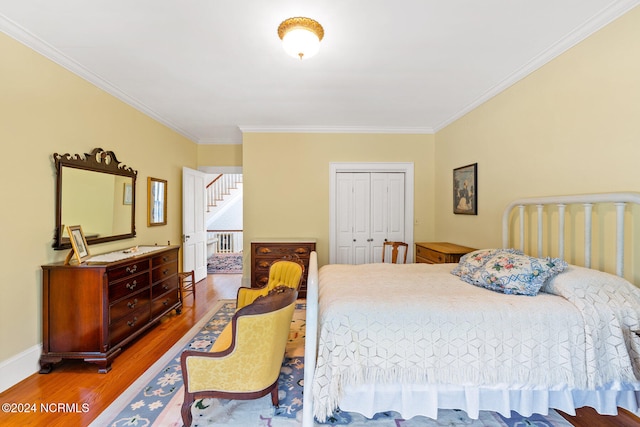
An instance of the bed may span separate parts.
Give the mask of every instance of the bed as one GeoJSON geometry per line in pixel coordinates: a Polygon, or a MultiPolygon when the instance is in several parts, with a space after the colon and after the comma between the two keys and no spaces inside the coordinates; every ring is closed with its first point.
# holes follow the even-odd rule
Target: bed
{"type": "Polygon", "coordinates": [[[512,409],[525,416],[555,408],[575,416],[575,408],[591,406],[600,414],[616,414],[619,407],[638,414],[640,391],[640,290],[624,279],[625,248],[634,247],[623,239],[635,230],[625,231],[625,223],[632,222],[640,205],[640,193],[609,193],[516,200],[503,211],[503,247],[479,251],[458,264],[409,264],[327,265],[318,270],[317,255],[313,252],[309,265],[304,383],[310,391],[304,393],[303,426],[313,426],[314,418],[322,422],[338,408],[370,417],[382,411],[397,411],[406,419],[421,414],[436,419],[438,409],[463,409],[472,418],[478,418],[479,410],[491,410],[509,416],[512,409]],[[490,267],[495,277],[496,259],[524,265],[537,273],[522,284],[503,286],[487,278],[490,267]],[[594,257],[598,266],[606,266],[602,252],[608,252],[615,247],[615,275],[590,268],[594,257]],[[615,232],[608,232],[600,222],[612,210],[615,215],[615,232]],[[584,224],[584,238],[575,238],[576,225],[565,225],[565,217],[584,224]],[[582,266],[565,263],[565,252],[581,261],[582,266]],[[578,239],[585,251],[582,255],[569,248],[578,239]],[[545,206],[552,206],[554,221],[545,217],[545,206]],[[550,247],[558,254],[553,258],[542,253],[550,247]],[[614,244],[604,243],[603,236],[614,236],[614,244]],[[597,229],[596,245],[592,245],[592,229],[597,229]],[[544,241],[553,235],[554,244],[544,241]]]}

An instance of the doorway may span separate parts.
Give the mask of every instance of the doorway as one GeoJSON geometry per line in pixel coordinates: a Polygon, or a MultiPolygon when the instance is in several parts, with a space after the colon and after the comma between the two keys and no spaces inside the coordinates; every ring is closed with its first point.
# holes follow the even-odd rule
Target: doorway
{"type": "Polygon", "coordinates": [[[207,197],[205,220],[207,236],[206,250],[207,254],[207,274],[241,274],[243,261],[243,182],[242,167],[227,167],[209,166],[198,169],[206,174],[206,189],[207,197]]]}

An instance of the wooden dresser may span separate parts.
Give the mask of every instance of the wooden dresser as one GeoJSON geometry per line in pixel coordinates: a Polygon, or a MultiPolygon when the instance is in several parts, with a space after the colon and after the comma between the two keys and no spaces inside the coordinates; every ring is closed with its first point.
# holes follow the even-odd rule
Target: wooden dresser
{"type": "Polygon", "coordinates": [[[178,290],[178,256],[179,246],[168,246],[157,250],[118,261],[98,264],[66,265],[61,263],[42,266],[43,274],[43,349],[40,361],[40,373],[49,373],[54,364],[64,359],[78,359],[97,364],[99,373],[107,373],[111,368],[111,363],[123,346],[152,326],[164,315],[174,308],[178,314],[182,308],[178,290]]]}
{"type": "Polygon", "coordinates": [[[275,261],[281,259],[286,259],[298,257],[304,266],[304,272],[299,292],[299,298],[306,298],[307,280],[310,256],[311,252],[316,250],[316,243],[314,239],[265,239],[251,241],[251,287],[262,287],[268,283],[269,267],[275,261]]]}
{"type": "Polygon", "coordinates": [[[419,242],[415,244],[416,248],[416,263],[428,263],[432,264],[447,263],[455,263],[459,262],[460,258],[467,253],[474,251],[476,249],[445,242],[419,242]]]}

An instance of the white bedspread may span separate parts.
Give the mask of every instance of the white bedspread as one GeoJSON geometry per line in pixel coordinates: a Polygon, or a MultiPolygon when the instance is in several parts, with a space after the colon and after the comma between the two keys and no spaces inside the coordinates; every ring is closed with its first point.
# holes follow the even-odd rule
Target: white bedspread
{"type": "MultiPolygon", "coordinates": [[[[467,284],[449,273],[455,264],[425,265],[368,264],[359,266],[333,265],[322,266],[319,275],[319,334],[318,357],[313,387],[315,403],[314,414],[321,422],[337,408],[345,386],[372,383],[419,383],[487,385],[499,384],[566,385],[571,388],[590,389],[616,381],[635,382],[629,351],[638,353],[628,328],[638,324],[639,290],[630,290],[622,297],[599,297],[596,306],[582,298],[592,290],[575,285],[573,279],[545,288],[564,297],[541,293],[536,297],[504,295],[467,284]],[[630,296],[636,299],[629,304],[625,302],[630,296]]],[[[617,291],[600,289],[600,295],[617,291]]]]}

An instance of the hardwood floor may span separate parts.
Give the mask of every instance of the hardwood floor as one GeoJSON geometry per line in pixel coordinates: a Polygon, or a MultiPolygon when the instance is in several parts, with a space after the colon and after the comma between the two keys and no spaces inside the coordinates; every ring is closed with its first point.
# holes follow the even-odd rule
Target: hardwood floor
{"type": "Polygon", "coordinates": [[[164,317],[158,325],[125,348],[119,356],[114,359],[111,372],[104,374],[98,374],[96,365],[74,360],[65,361],[55,366],[50,374],[35,374],[0,394],[0,403],[5,404],[16,403],[35,410],[29,413],[0,413],[0,426],[85,427],[105,409],[148,368],[209,311],[215,302],[221,299],[235,299],[242,275],[211,275],[196,285],[196,299],[195,304],[192,295],[186,296],[182,314],[178,315],[174,312],[164,317]]]}
{"type": "MultiPolygon", "coordinates": [[[[212,275],[197,284],[197,298],[195,302],[191,295],[187,296],[182,314],[176,316],[174,312],[164,317],[160,324],[126,347],[113,362],[111,373],[98,375],[96,365],[77,361],[65,361],[55,367],[50,374],[35,374],[0,394],[0,404],[14,403],[36,408],[30,413],[0,413],[0,426],[85,427],[104,410],[128,387],[179,339],[191,329],[209,310],[215,302],[221,299],[234,299],[241,281],[241,275],[212,275]]],[[[601,416],[589,408],[578,409],[576,417],[562,415],[576,427],[627,427],[640,426],[640,419],[623,410],[618,416],[601,416]]]]}

